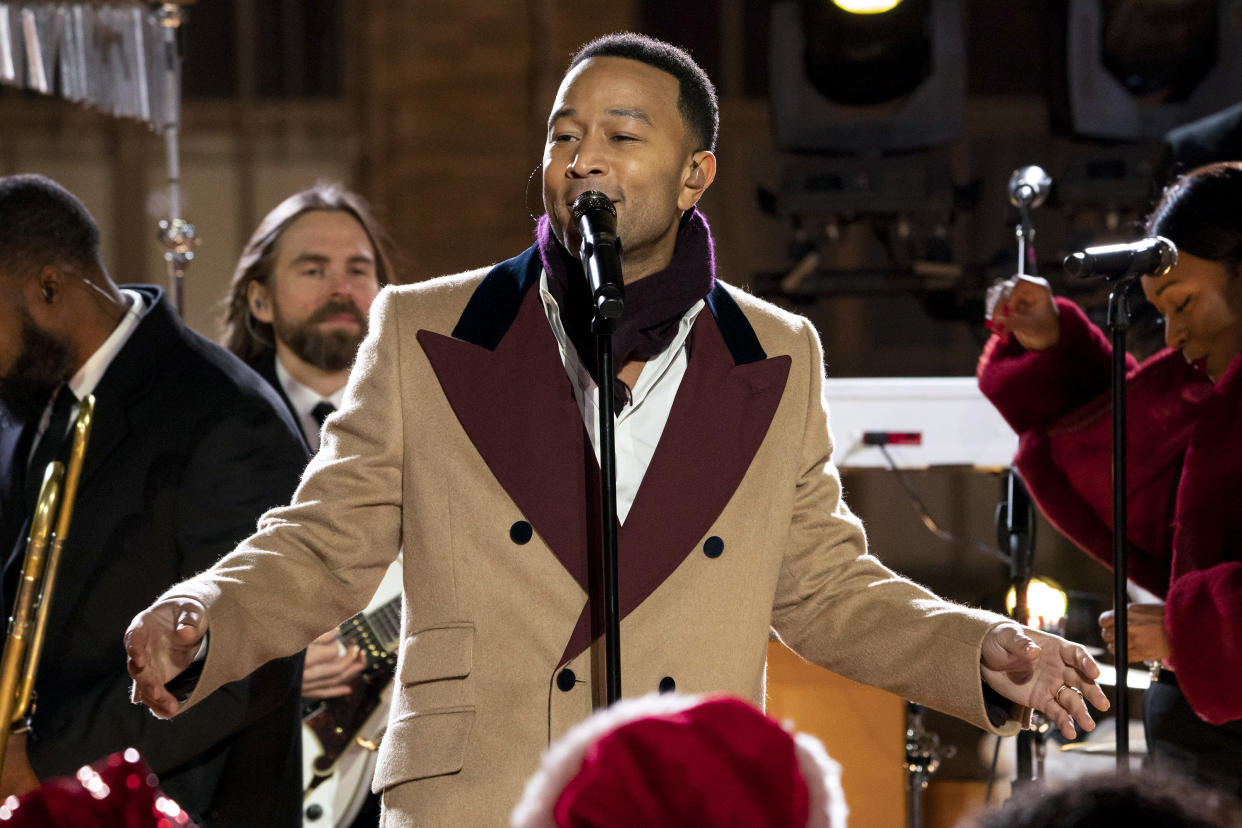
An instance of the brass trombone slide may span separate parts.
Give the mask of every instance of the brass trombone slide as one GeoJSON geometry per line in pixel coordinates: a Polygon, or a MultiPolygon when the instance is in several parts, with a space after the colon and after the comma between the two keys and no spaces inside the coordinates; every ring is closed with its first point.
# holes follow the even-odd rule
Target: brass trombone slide
{"type": "Polygon", "coordinates": [[[67,471],[62,463],[55,461],[48,464],[33,515],[14,610],[10,618],[3,656],[0,660],[0,769],[3,768],[8,746],[8,728],[22,723],[28,714],[34,694],[34,684],[45,636],[47,619],[64,544],[68,534],[84,457],[92,425],[95,399],[89,394],[80,404],[74,428],[72,447],[67,471]]]}

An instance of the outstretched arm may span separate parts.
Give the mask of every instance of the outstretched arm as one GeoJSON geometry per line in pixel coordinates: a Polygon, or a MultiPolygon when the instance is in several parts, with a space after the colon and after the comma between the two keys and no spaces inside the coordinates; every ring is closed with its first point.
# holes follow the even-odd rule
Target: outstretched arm
{"type": "Polygon", "coordinates": [[[384,292],[372,307],[370,334],[362,346],[346,392],[345,404],[326,430],[320,452],[311,462],[291,505],[269,511],[259,521],[258,530],[233,551],[197,576],[174,586],[135,619],[135,632],[161,630],[159,635],[143,632],[129,652],[147,659],[131,669],[153,671],[139,688],[141,700],[158,713],[190,708],[217,687],[243,677],[267,661],[301,651],[322,631],[344,621],[365,606],[400,548],[403,438],[398,323],[391,311],[392,292],[384,292]],[[171,638],[184,601],[194,601],[211,615],[211,648],[192,696],[174,707],[158,685],[185,667],[184,643],[171,638]]]}
{"type": "MultiPolygon", "coordinates": [[[[799,487],[792,538],[773,610],[773,627],[802,656],[854,679],[874,685],[981,726],[1005,731],[1018,728],[1018,718],[1006,709],[1007,720],[996,721],[984,687],[988,686],[1019,707],[1040,709],[1067,735],[1073,735],[1075,721],[1088,730],[1094,726],[1085,704],[1071,688],[1079,688],[1090,703],[1103,710],[1109,705],[1094,681],[1100,671],[1083,649],[1058,637],[1022,627],[995,614],[949,603],[894,573],[868,554],[862,527],[841,499],[839,479],[829,460],[832,451],[818,383],[813,383],[809,400],[805,468],[799,487]]],[[[818,339],[808,330],[813,365],[820,359],[818,339]]]]}

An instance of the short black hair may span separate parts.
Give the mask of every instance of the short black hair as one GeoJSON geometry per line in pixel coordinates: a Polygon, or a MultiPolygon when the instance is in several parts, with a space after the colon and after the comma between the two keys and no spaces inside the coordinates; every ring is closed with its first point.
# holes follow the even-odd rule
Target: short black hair
{"type": "Polygon", "coordinates": [[[579,49],[570,62],[567,72],[584,61],[596,57],[619,57],[639,61],[673,75],[679,82],[678,109],[688,130],[695,140],[695,149],[715,151],[719,125],[719,108],[716,89],[705,72],[684,49],[648,36],[631,32],[621,32],[602,36],[587,43],[579,49]]]}
{"type": "Polygon", "coordinates": [[[89,267],[96,266],[99,260],[99,231],[96,222],[81,201],[58,183],[44,176],[35,174],[19,174],[0,178],[0,271],[11,275],[47,263],[66,263],[89,267]]]}
{"type": "Polygon", "coordinates": [[[1242,162],[1223,162],[1206,165],[1189,171],[1167,186],[1148,219],[1146,230],[1149,235],[1163,236],[1174,242],[1178,249],[1203,259],[1235,266],[1242,264],[1242,162]]]}

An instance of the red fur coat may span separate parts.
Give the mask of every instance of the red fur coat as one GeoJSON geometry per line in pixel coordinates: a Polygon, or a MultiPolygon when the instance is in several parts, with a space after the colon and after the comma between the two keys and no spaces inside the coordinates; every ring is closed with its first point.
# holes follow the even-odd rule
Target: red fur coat
{"type": "MultiPolygon", "coordinates": [[[[1167,601],[1165,623],[1179,684],[1192,707],[1203,719],[1216,724],[1242,717],[1242,357],[1234,359],[1215,387],[1171,348],[1140,364],[1128,357],[1127,395],[1129,576],[1167,601]]],[[[1073,303],[1060,298],[1061,340],[1047,351],[1033,352],[994,336],[985,347],[978,369],[979,386],[1021,437],[1015,465],[1049,521],[1092,556],[1111,566],[1112,556],[1111,407],[1108,391],[1111,360],[1110,342],[1073,303]]]]}

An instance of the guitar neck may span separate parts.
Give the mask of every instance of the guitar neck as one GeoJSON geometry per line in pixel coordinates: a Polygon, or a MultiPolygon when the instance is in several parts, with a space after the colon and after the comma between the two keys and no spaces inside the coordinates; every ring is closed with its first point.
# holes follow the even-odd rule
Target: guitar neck
{"type": "Polygon", "coordinates": [[[346,644],[356,644],[366,655],[368,667],[386,663],[393,658],[400,636],[401,597],[398,595],[373,610],[359,614],[341,625],[341,635],[346,644]]]}

